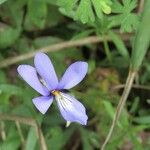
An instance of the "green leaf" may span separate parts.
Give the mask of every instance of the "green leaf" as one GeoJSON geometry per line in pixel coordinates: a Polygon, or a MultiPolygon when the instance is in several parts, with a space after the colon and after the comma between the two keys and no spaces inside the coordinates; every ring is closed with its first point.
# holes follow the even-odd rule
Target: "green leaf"
{"type": "Polygon", "coordinates": [[[113,4],[112,2],[112,12],[116,15],[113,15],[113,16],[109,18],[112,23],[111,24],[112,28],[113,27],[120,25],[121,25],[121,31],[126,32],[131,32],[131,31],[136,29],[139,23],[139,19],[137,15],[138,14],[136,14],[132,12],[135,8],[137,4],[137,0],[123,0],[122,3],[117,0],[114,0],[113,4]]]}
{"type": "Polygon", "coordinates": [[[34,44],[35,48],[38,48],[53,44],[57,43],[62,41],[60,38],[52,36],[42,36],[44,37],[40,37],[36,38],[33,42],[33,46],[34,44]]]}
{"type": "Polygon", "coordinates": [[[114,108],[113,108],[111,103],[107,101],[103,101],[103,103],[107,112],[112,119],[113,119],[114,113],[114,108]]]}
{"type": "Polygon", "coordinates": [[[24,9],[23,9],[26,3],[25,1],[27,0],[14,0],[16,1],[9,0],[7,3],[1,6],[1,11],[0,16],[2,20],[1,21],[5,23],[6,27],[8,25],[12,27],[13,28],[19,28],[22,24],[24,12],[24,9]]]}
{"type": "Polygon", "coordinates": [[[0,4],[1,4],[7,1],[8,0],[0,0],[0,4]]]}
{"type": "Polygon", "coordinates": [[[112,12],[115,13],[124,13],[122,12],[126,13],[130,13],[137,5],[137,0],[122,0],[122,3],[117,0],[114,0],[112,6],[112,12]]]}
{"type": "Polygon", "coordinates": [[[62,13],[76,20],[80,20],[81,22],[85,24],[86,23],[90,23],[95,21],[95,19],[102,19],[103,15],[103,13],[108,14],[112,13],[111,12],[111,6],[110,8],[111,3],[111,0],[80,0],[57,0],[57,5],[60,6],[60,9],[62,13]]]}
{"type": "Polygon", "coordinates": [[[8,1],[6,6],[5,8],[5,12],[8,16],[8,18],[9,16],[12,22],[12,25],[16,26],[18,29],[20,26],[20,29],[22,24],[24,12],[23,9],[26,3],[26,0],[21,0],[23,1],[17,0],[13,1],[11,0],[9,1],[8,1]]]}
{"type": "Polygon", "coordinates": [[[25,150],[35,150],[35,148],[37,141],[37,135],[35,129],[36,128],[31,127],[28,134],[26,145],[25,150]]]}
{"type": "Polygon", "coordinates": [[[63,148],[63,147],[69,139],[72,132],[71,130],[67,131],[68,132],[62,131],[62,129],[60,127],[56,126],[48,130],[48,139],[47,141],[48,145],[48,149],[57,150],[59,150],[63,148]]]}
{"type": "Polygon", "coordinates": [[[72,37],[72,40],[76,40],[84,38],[90,35],[93,31],[94,30],[85,30],[76,34],[72,37]]]}
{"type": "Polygon", "coordinates": [[[111,12],[111,7],[110,7],[112,3],[111,2],[110,0],[92,0],[93,4],[93,6],[95,9],[94,10],[96,14],[99,19],[102,19],[103,15],[103,13],[108,14],[112,13],[111,12]]]}
{"type": "Polygon", "coordinates": [[[6,76],[5,72],[4,72],[0,70],[0,84],[3,83],[7,82],[6,81],[6,76]]]}
{"type": "Polygon", "coordinates": [[[104,17],[103,16],[103,14],[102,9],[100,5],[97,4],[99,4],[99,0],[93,0],[92,2],[95,9],[96,15],[100,18],[104,17]]]}
{"type": "Polygon", "coordinates": [[[99,136],[96,132],[89,131],[89,134],[90,142],[95,148],[99,148],[100,147],[99,136]]]}
{"type": "Polygon", "coordinates": [[[0,31],[0,48],[5,48],[11,46],[18,38],[21,32],[19,31],[21,31],[20,28],[14,28],[7,26],[7,27],[0,31]]]}
{"type": "Polygon", "coordinates": [[[73,9],[76,4],[78,0],[57,0],[57,5],[58,5],[65,8],[65,10],[70,11],[73,9]]]}
{"type": "Polygon", "coordinates": [[[75,20],[81,20],[82,23],[93,22],[95,21],[95,17],[92,9],[91,1],[89,0],[81,0],[78,8],[74,17],[75,20]]]}
{"type": "Polygon", "coordinates": [[[83,146],[83,150],[92,150],[93,149],[90,143],[89,134],[87,130],[86,132],[86,130],[81,128],[80,131],[81,129],[82,140],[83,146]]]}
{"type": "Polygon", "coordinates": [[[19,38],[15,43],[16,44],[14,44],[16,49],[19,54],[23,54],[28,52],[32,50],[33,49],[33,45],[31,45],[31,39],[30,39],[26,37],[21,37],[23,38],[19,38]]]}
{"type": "Polygon", "coordinates": [[[23,91],[21,88],[14,85],[8,84],[0,84],[0,92],[3,93],[9,93],[11,95],[20,95],[24,92],[23,91]]]}
{"type": "Polygon", "coordinates": [[[45,1],[37,0],[29,0],[28,3],[28,9],[25,21],[25,28],[28,30],[43,29],[45,25],[47,13],[47,5],[45,1]]]}
{"type": "Polygon", "coordinates": [[[14,128],[10,128],[6,139],[3,143],[0,143],[0,150],[15,150],[19,149],[20,143],[20,138],[18,134],[14,128]]]}
{"type": "MultiPolygon", "coordinates": [[[[99,1],[101,5],[100,4],[102,11],[106,14],[110,14],[111,12],[111,7],[108,5],[106,0],[102,0],[100,1],[99,1]]],[[[98,4],[98,3],[97,2],[97,4],[98,4]]]]}
{"type": "Polygon", "coordinates": [[[121,23],[121,31],[128,32],[130,32],[134,29],[136,29],[139,23],[139,19],[137,15],[132,13],[133,14],[128,14],[128,16],[126,15],[127,16],[123,15],[122,17],[124,17],[124,18],[121,23]]]}
{"type": "Polygon", "coordinates": [[[133,119],[136,123],[145,124],[150,124],[150,116],[142,116],[140,117],[136,117],[133,119]]]}
{"type": "Polygon", "coordinates": [[[48,5],[47,12],[51,12],[49,13],[47,13],[46,21],[45,25],[46,23],[46,27],[52,27],[57,25],[61,22],[62,22],[64,18],[60,12],[58,11],[58,7],[53,5],[48,5]]]}
{"type": "Polygon", "coordinates": [[[136,34],[135,39],[133,45],[133,49],[131,59],[131,68],[134,70],[138,70],[140,66],[141,65],[145,55],[147,51],[150,44],[150,26],[149,22],[150,14],[150,1],[148,0],[145,3],[144,9],[141,20],[138,30],[136,34]]]}
{"type": "Polygon", "coordinates": [[[14,85],[6,84],[0,84],[0,99],[1,101],[0,102],[3,103],[7,103],[10,97],[10,96],[14,95],[18,95],[19,96],[23,93],[22,89],[14,85]]]}
{"type": "Polygon", "coordinates": [[[22,28],[21,26],[23,18],[23,8],[25,4],[25,0],[19,1],[20,0],[16,0],[14,1],[9,1],[5,4],[1,6],[1,10],[0,17],[2,22],[6,22],[3,24],[2,25],[2,29],[0,31],[0,48],[6,48],[10,46],[16,42],[16,41],[19,37],[21,33],[22,28]]]}
{"type": "Polygon", "coordinates": [[[83,150],[94,150],[92,149],[97,148],[97,150],[100,146],[99,138],[98,134],[92,131],[84,129],[85,128],[80,128],[82,141],[83,146],[83,150]]]}
{"type": "Polygon", "coordinates": [[[88,60],[88,64],[89,68],[88,66],[88,72],[89,74],[93,72],[96,68],[96,64],[95,60],[90,60],[89,62],[88,60]]]}
{"type": "Polygon", "coordinates": [[[136,134],[138,133],[132,132],[129,133],[129,138],[132,143],[134,146],[135,148],[136,146],[136,150],[142,150],[143,148],[143,146],[142,146],[140,137],[136,134]]]}
{"type": "Polygon", "coordinates": [[[136,113],[136,112],[138,109],[139,104],[140,100],[140,98],[139,97],[135,97],[131,105],[130,112],[131,113],[136,113]]]}
{"type": "MultiPolygon", "coordinates": [[[[114,108],[113,108],[111,103],[107,101],[103,101],[104,106],[107,112],[111,118],[113,121],[113,119],[115,112],[114,108]]],[[[120,122],[119,121],[117,124],[120,128],[121,126],[120,122]]]]}
{"type": "MultiPolygon", "coordinates": [[[[11,112],[13,114],[19,114],[20,116],[29,117],[34,116],[35,118],[34,114],[35,116],[35,110],[37,114],[37,112],[33,105],[32,104],[32,103],[29,98],[30,105],[29,106],[24,103],[20,105],[15,106],[11,112]]],[[[23,101],[22,98],[21,101],[23,101]]]]}
{"type": "Polygon", "coordinates": [[[118,52],[126,59],[128,60],[129,58],[129,54],[127,49],[124,43],[120,37],[116,34],[113,32],[111,31],[110,30],[109,35],[117,48],[118,52]]]}
{"type": "MultiPolygon", "coordinates": [[[[124,111],[121,116],[121,118],[119,122],[117,124],[120,128],[127,127],[128,127],[129,123],[128,120],[128,116],[126,111],[124,111]]],[[[115,114],[115,111],[112,105],[109,101],[103,101],[103,103],[107,112],[112,119],[112,121],[115,114]]]]}

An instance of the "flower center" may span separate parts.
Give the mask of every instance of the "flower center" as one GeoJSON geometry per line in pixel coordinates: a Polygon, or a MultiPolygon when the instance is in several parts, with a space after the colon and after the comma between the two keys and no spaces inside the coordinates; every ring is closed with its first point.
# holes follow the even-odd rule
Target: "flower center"
{"type": "Polygon", "coordinates": [[[51,91],[52,95],[56,96],[60,96],[60,91],[56,90],[53,90],[51,91]]]}
{"type": "Polygon", "coordinates": [[[55,98],[57,102],[58,102],[61,107],[63,107],[63,108],[68,110],[69,108],[71,111],[72,107],[72,103],[69,98],[67,98],[64,94],[57,90],[52,90],[51,93],[55,98]]]}

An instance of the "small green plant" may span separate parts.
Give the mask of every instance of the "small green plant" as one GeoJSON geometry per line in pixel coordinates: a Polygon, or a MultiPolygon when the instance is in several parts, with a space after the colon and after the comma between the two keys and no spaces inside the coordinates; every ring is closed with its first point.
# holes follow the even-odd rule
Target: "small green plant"
{"type": "Polygon", "coordinates": [[[150,82],[150,64],[148,51],[150,42],[150,0],[55,0],[0,0],[0,150],[16,150],[21,149],[30,150],[73,149],[94,150],[92,149],[110,150],[125,149],[126,145],[137,150],[149,150],[150,144],[147,134],[150,130],[149,107],[150,102],[149,98],[150,82]],[[52,60],[59,78],[60,78],[66,67],[76,61],[79,62],[77,66],[73,63],[72,71],[68,70],[62,82],[61,87],[58,86],[58,80],[55,74],[51,63],[47,63],[47,56],[42,52],[47,53],[52,60]],[[39,97],[40,95],[22,81],[16,70],[20,64],[19,74],[44,97],[39,97]],[[71,87],[83,79],[87,71],[86,79],[81,82],[81,84],[70,90],[71,87]],[[35,105],[44,115],[38,112],[32,104],[32,98],[35,105]],[[65,127],[64,118],[67,122],[67,125],[72,122],[68,128],[65,127]],[[74,95],[81,103],[74,101],[74,95]],[[37,53],[35,62],[33,64],[33,58],[37,53]],[[41,80],[40,76],[44,76],[45,82],[41,80]],[[81,62],[81,60],[88,63],[88,72],[86,63],[81,62]],[[68,92],[72,95],[70,100],[68,92]],[[30,67],[36,65],[36,68],[30,67]],[[54,106],[49,108],[50,104],[54,106]],[[52,100],[55,96],[56,100],[52,100]],[[75,108],[73,104],[76,103],[75,108]]]}

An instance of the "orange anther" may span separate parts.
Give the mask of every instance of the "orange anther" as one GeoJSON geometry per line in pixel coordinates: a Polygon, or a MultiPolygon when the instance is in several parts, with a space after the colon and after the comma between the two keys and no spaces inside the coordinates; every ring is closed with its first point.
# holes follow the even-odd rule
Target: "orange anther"
{"type": "Polygon", "coordinates": [[[54,90],[50,92],[55,96],[61,95],[60,94],[60,92],[56,90],[54,90]]]}

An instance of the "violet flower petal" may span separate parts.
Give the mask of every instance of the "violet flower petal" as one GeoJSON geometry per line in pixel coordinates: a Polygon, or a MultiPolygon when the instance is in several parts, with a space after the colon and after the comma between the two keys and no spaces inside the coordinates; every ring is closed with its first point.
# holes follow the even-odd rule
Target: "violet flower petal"
{"type": "Polygon", "coordinates": [[[51,96],[52,97],[48,96],[50,97],[40,96],[42,97],[39,97],[32,99],[32,101],[36,108],[43,114],[45,114],[46,113],[48,109],[51,105],[53,101],[53,97],[51,96]]]}
{"type": "Polygon", "coordinates": [[[56,98],[57,103],[61,114],[66,121],[75,122],[77,122],[83,125],[86,125],[87,124],[87,120],[88,118],[86,114],[85,107],[77,100],[73,97],[67,94],[63,93],[61,93],[61,96],[57,97],[56,98]]]}
{"type": "Polygon", "coordinates": [[[37,71],[42,78],[46,83],[46,86],[50,89],[48,90],[52,90],[56,88],[58,84],[58,79],[56,74],[52,63],[48,56],[45,54],[40,52],[36,54],[34,59],[34,63],[37,70],[37,71]]]}
{"type": "Polygon", "coordinates": [[[59,83],[57,88],[60,89],[69,89],[73,87],[78,84],[78,83],[82,81],[86,74],[88,69],[88,64],[85,62],[80,61],[76,62],[70,65],[67,69],[59,83]]]}
{"type": "Polygon", "coordinates": [[[17,69],[17,70],[20,75],[31,87],[44,96],[45,96],[49,95],[49,91],[41,84],[38,78],[36,70],[32,66],[28,65],[20,65],[17,69]]]}

